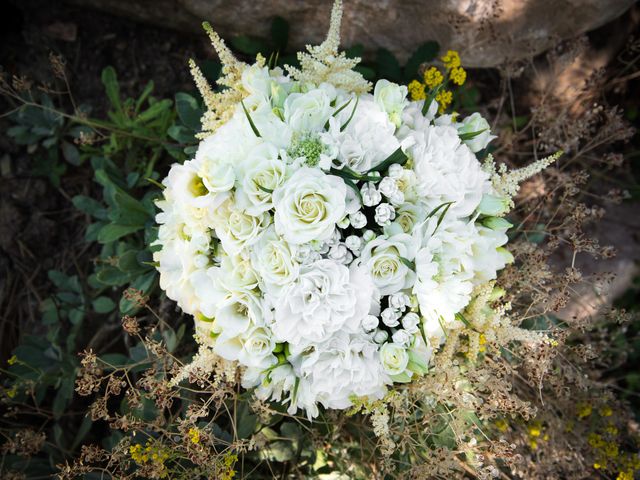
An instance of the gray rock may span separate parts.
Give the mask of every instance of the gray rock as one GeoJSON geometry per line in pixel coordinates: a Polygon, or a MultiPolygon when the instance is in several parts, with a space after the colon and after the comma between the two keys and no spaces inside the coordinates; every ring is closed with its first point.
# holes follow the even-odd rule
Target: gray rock
{"type": "MultiPolygon", "coordinates": [[[[459,50],[465,65],[472,67],[491,67],[510,60],[517,60],[542,52],[559,40],[571,38],[598,27],[621,15],[633,4],[635,0],[346,0],[342,31],[343,45],[364,44],[369,51],[382,46],[395,53],[401,60],[405,60],[418,45],[429,40],[437,40],[445,50],[449,48],[459,50]]],[[[84,6],[90,6],[137,20],[188,31],[200,31],[201,21],[208,20],[222,36],[242,34],[268,36],[271,18],[279,14],[291,23],[290,45],[299,48],[306,44],[322,41],[327,29],[332,2],[328,0],[233,0],[71,0],[84,6]]]]}

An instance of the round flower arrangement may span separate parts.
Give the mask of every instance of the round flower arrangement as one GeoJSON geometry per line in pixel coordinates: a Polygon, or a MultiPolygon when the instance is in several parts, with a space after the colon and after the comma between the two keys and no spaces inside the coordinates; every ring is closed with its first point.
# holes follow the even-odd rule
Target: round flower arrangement
{"type": "MultiPolygon", "coordinates": [[[[352,69],[358,61],[337,52],[341,7],[337,1],[327,41],[299,55],[301,68],[270,68],[260,56],[252,66],[237,61],[210,27],[209,34],[224,64],[221,92],[213,92],[194,63],[191,68],[207,107],[199,146],[193,160],[173,165],[164,182],[164,198],[158,202],[159,235],[154,256],[165,293],[195,320],[198,341],[218,356],[242,366],[243,384],[260,398],[287,403],[291,414],[303,408],[309,417],[318,416],[319,406],[336,409],[351,407],[355,398],[381,399],[392,386],[428,374],[431,358],[445,340],[448,330],[466,326],[465,311],[478,287],[492,281],[512,257],[506,249],[508,222],[502,218],[512,204],[515,178],[498,177],[490,158],[484,166],[478,159],[492,139],[487,122],[477,113],[465,118],[442,113],[448,100],[430,70],[424,75],[430,94],[380,79],[373,87],[352,69]]],[[[465,79],[457,55],[450,51],[442,61],[454,84],[465,79]]],[[[525,173],[529,175],[545,166],[541,164],[525,173]]]]}

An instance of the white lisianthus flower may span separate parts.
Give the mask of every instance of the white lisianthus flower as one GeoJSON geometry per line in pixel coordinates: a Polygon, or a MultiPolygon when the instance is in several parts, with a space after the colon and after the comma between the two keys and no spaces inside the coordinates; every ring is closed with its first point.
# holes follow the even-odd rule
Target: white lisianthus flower
{"type": "Polygon", "coordinates": [[[407,347],[411,342],[413,337],[407,330],[401,329],[393,333],[392,338],[393,343],[407,347]]]}
{"type": "Polygon", "coordinates": [[[286,181],[284,185],[276,189],[273,194],[273,201],[275,209],[275,227],[277,232],[290,243],[295,244],[305,243],[314,240],[326,240],[331,236],[337,223],[347,214],[346,194],[346,186],[340,178],[325,174],[317,169],[304,167],[298,170],[286,181]]]}
{"type": "Polygon", "coordinates": [[[374,100],[387,114],[390,120],[396,127],[400,126],[403,110],[408,105],[407,96],[408,91],[406,86],[401,86],[384,79],[377,81],[374,90],[374,100]]]}
{"type": "Polygon", "coordinates": [[[457,132],[461,135],[479,133],[472,138],[462,141],[475,153],[484,149],[493,139],[498,138],[494,135],[491,135],[490,126],[486,119],[484,119],[477,111],[463,120],[461,124],[458,124],[457,132]]]}
{"type": "Polygon", "coordinates": [[[381,313],[381,318],[384,324],[389,327],[395,327],[399,325],[399,319],[401,316],[400,312],[393,308],[385,308],[381,313]]]}
{"type": "Polygon", "coordinates": [[[368,332],[375,330],[378,327],[379,323],[379,318],[373,315],[368,315],[363,321],[362,325],[364,330],[368,332]]]}
{"type": "Polygon", "coordinates": [[[216,315],[216,323],[223,332],[223,336],[227,338],[231,338],[242,334],[248,331],[251,326],[262,326],[268,323],[270,318],[270,314],[269,310],[260,298],[249,292],[244,292],[229,295],[218,303],[218,307],[216,315]]]}
{"type": "Polygon", "coordinates": [[[316,401],[328,408],[344,409],[352,405],[352,397],[365,397],[371,400],[381,399],[386,392],[386,385],[390,383],[389,379],[382,369],[377,345],[373,343],[364,335],[350,335],[343,332],[327,341],[321,348],[317,348],[312,352],[294,360],[303,378],[308,379],[316,401]]]}
{"type": "Polygon", "coordinates": [[[354,268],[351,273],[348,267],[331,260],[319,260],[313,264],[301,267],[298,280],[283,291],[276,301],[275,310],[275,322],[272,328],[278,342],[288,342],[292,351],[299,351],[311,344],[326,341],[337,331],[356,332],[361,328],[361,323],[371,310],[371,303],[375,290],[373,283],[367,275],[354,268]],[[357,284],[349,277],[357,274],[357,284]]]}
{"type": "Polygon", "coordinates": [[[392,376],[403,374],[406,370],[409,360],[409,356],[404,346],[394,343],[385,343],[380,349],[380,362],[381,360],[383,370],[388,374],[392,376]]]}
{"type": "Polygon", "coordinates": [[[414,259],[417,248],[415,239],[407,234],[398,234],[391,237],[380,236],[366,244],[361,254],[360,259],[362,263],[370,272],[374,283],[379,289],[381,295],[390,295],[406,288],[410,288],[415,278],[415,274],[403,260],[410,261],[414,259]]]}
{"type": "Polygon", "coordinates": [[[331,98],[324,89],[314,89],[306,93],[293,93],[288,96],[284,103],[284,117],[285,121],[294,132],[316,132],[322,130],[325,124],[329,119],[332,113],[331,98]]]}
{"type": "Polygon", "coordinates": [[[395,126],[369,93],[360,96],[357,105],[354,101],[345,108],[336,116],[329,119],[329,131],[321,134],[321,138],[329,150],[337,153],[337,162],[357,172],[363,173],[367,172],[381,163],[400,147],[400,143],[394,135],[395,126]]]}
{"type": "Polygon", "coordinates": [[[268,67],[261,67],[257,65],[251,65],[243,70],[241,78],[243,88],[252,96],[257,96],[266,101],[271,96],[272,84],[273,81],[269,73],[268,67]]]}
{"type": "Polygon", "coordinates": [[[292,283],[297,278],[299,270],[299,265],[295,260],[295,256],[296,248],[289,244],[276,233],[274,227],[272,225],[262,233],[259,239],[254,246],[251,255],[251,262],[261,279],[263,290],[266,294],[276,295],[285,287],[292,283]]]}
{"type": "Polygon", "coordinates": [[[419,331],[420,318],[418,314],[414,312],[409,312],[403,317],[401,322],[403,327],[407,332],[411,333],[415,333],[419,331]]]}
{"type": "Polygon", "coordinates": [[[378,190],[373,182],[368,182],[362,186],[360,191],[363,201],[363,205],[369,207],[375,206],[379,204],[382,199],[382,195],[378,190]]]}

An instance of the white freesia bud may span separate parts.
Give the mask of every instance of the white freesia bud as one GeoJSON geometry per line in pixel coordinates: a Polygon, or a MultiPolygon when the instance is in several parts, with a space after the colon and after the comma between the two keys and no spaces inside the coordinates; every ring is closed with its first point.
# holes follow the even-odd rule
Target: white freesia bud
{"type": "Polygon", "coordinates": [[[403,192],[399,190],[398,190],[388,197],[391,204],[395,206],[398,206],[404,203],[405,199],[405,196],[403,192]]]}
{"type": "Polygon", "coordinates": [[[405,330],[400,329],[402,330],[398,330],[392,335],[392,339],[394,343],[404,346],[408,346],[411,342],[412,336],[410,333],[405,330]]]}
{"type": "Polygon", "coordinates": [[[475,153],[487,147],[486,146],[497,136],[491,135],[489,123],[477,111],[463,120],[462,124],[458,126],[458,131],[460,135],[471,134],[478,132],[481,132],[469,139],[462,141],[475,153]]]}
{"type": "Polygon", "coordinates": [[[388,198],[395,194],[399,190],[396,181],[388,176],[383,178],[381,182],[378,185],[378,189],[380,193],[388,198]]]}
{"type": "Polygon", "coordinates": [[[349,215],[349,219],[350,223],[354,228],[359,229],[365,227],[367,224],[367,219],[363,212],[359,211],[349,215]]]}
{"type": "Polygon", "coordinates": [[[505,197],[495,196],[496,195],[484,194],[478,207],[479,214],[480,213],[488,216],[499,217],[503,215],[509,211],[509,199],[505,197]]]}
{"type": "Polygon", "coordinates": [[[376,316],[372,315],[368,315],[363,321],[362,325],[364,330],[368,332],[373,330],[377,328],[379,324],[379,320],[376,316]]]}
{"type": "Polygon", "coordinates": [[[389,296],[389,306],[397,310],[405,310],[410,301],[409,296],[401,292],[393,294],[389,296]]]}
{"type": "Polygon", "coordinates": [[[355,255],[359,254],[362,249],[364,245],[362,238],[356,235],[350,235],[345,239],[345,243],[346,247],[350,249],[355,255]]]}
{"type": "Polygon", "coordinates": [[[381,343],[385,342],[388,338],[389,336],[387,332],[383,330],[378,330],[375,334],[373,338],[375,342],[380,344],[381,343]]]}
{"type": "Polygon", "coordinates": [[[353,258],[352,254],[348,251],[347,247],[343,244],[338,244],[331,247],[328,254],[329,258],[330,258],[340,263],[346,264],[350,262],[353,258]]]}
{"type": "Polygon", "coordinates": [[[385,343],[380,350],[380,358],[385,372],[390,375],[397,375],[401,374],[405,371],[409,361],[409,357],[407,351],[403,346],[393,343],[385,343]]]}
{"type": "Polygon", "coordinates": [[[402,325],[405,330],[410,333],[416,333],[418,330],[418,326],[420,322],[420,319],[419,315],[413,312],[406,314],[402,319],[402,325]]]}
{"type": "Polygon", "coordinates": [[[363,204],[365,206],[371,207],[377,205],[381,202],[382,198],[381,193],[377,190],[376,186],[372,182],[368,182],[361,188],[361,192],[363,204]]]}
{"type": "Polygon", "coordinates": [[[382,203],[376,207],[374,220],[377,224],[383,226],[389,225],[395,217],[395,211],[394,207],[387,203],[382,203]]]}
{"type": "Polygon", "coordinates": [[[383,323],[389,327],[395,327],[399,324],[399,320],[401,313],[396,310],[392,308],[386,308],[382,311],[381,316],[383,323]]]}
{"type": "Polygon", "coordinates": [[[402,178],[404,169],[402,165],[395,163],[391,165],[390,165],[388,169],[388,176],[395,180],[398,180],[402,178]]]}

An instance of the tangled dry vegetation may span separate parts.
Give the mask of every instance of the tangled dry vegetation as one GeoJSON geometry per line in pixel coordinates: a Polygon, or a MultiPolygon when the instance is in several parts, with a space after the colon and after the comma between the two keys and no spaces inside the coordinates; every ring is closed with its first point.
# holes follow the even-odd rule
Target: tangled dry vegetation
{"type": "MultiPolygon", "coordinates": [[[[606,65],[588,64],[592,47],[586,37],[568,42],[532,62],[506,66],[499,72],[470,72],[471,86],[459,94],[458,109],[480,109],[500,136],[493,157],[515,168],[560,149],[566,153],[555,165],[522,186],[511,221],[515,226],[510,245],[516,262],[504,270],[496,283],[505,293],[500,299],[487,292],[471,307],[481,312],[486,303],[507,314],[513,324],[489,329],[480,324],[449,337],[429,375],[390,394],[383,402],[360,404],[347,413],[327,411],[312,423],[252,397],[240,388],[237,367],[203,352],[184,370],[195,351],[189,339],[191,328],[155,289],[128,280],[100,286],[81,262],[114,268],[128,249],[90,236],[52,279],[59,288],[53,299],[56,321],[47,310],[47,293],[39,293],[49,344],[21,344],[2,371],[2,401],[5,412],[0,422],[3,479],[35,478],[55,465],[59,478],[326,478],[613,478],[629,480],[640,471],[638,428],[636,422],[637,394],[625,376],[637,341],[637,310],[616,307],[604,300],[575,315],[571,308],[585,290],[604,293],[615,278],[610,274],[590,266],[615,256],[615,248],[599,243],[598,230],[609,207],[638,200],[631,159],[635,158],[633,116],[616,102],[637,93],[640,64],[640,40],[630,37],[606,65]],[[39,347],[71,364],[69,369],[29,376],[29,370],[46,371],[41,358],[27,356],[39,347]],[[75,379],[62,401],[48,396],[70,386],[58,378],[71,371],[75,379]],[[120,315],[114,303],[123,288],[127,314],[120,315]],[[81,331],[73,312],[81,310],[88,316],[81,331]],[[70,346],[59,334],[76,335],[70,346]],[[215,362],[214,374],[199,366],[215,362]],[[58,352],[53,345],[69,345],[67,352],[58,352]],[[49,327],[59,321],[54,334],[49,327]]],[[[166,132],[168,126],[186,127],[185,116],[167,107],[166,119],[153,118],[128,137],[123,124],[97,123],[67,100],[47,106],[49,112],[61,112],[62,137],[93,165],[81,162],[70,168],[108,172],[118,164],[130,175],[139,171],[153,180],[170,163],[169,148],[177,144],[179,154],[187,142],[166,132]],[[64,121],[82,127],[73,141],[65,139],[71,132],[64,121]],[[132,166],[129,149],[148,159],[132,166]],[[97,156],[109,157],[113,165],[92,159],[97,156]]],[[[52,65],[56,83],[44,86],[22,78],[4,76],[0,89],[12,109],[43,102],[39,94],[71,89],[64,62],[54,55],[52,65]]],[[[88,176],[69,172],[60,174],[59,190],[65,198],[80,195],[90,199],[78,208],[99,221],[106,221],[104,210],[119,207],[110,203],[108,181],[102,194],[81,184],[88,176]]],[[[138,178],[124,177],[133,198],[153,198],[152,187],[138,178]]],[[[122,111],[136,122],[144,101],[127,103],[122,111]]],[[[143,251],[146,227],[142,225],[135,235],[143,251]]],[[[108,96],[121,95],[106,81],[108,96]]],[[[147,273],[134,270],[131,279],[147,273]]]]}

